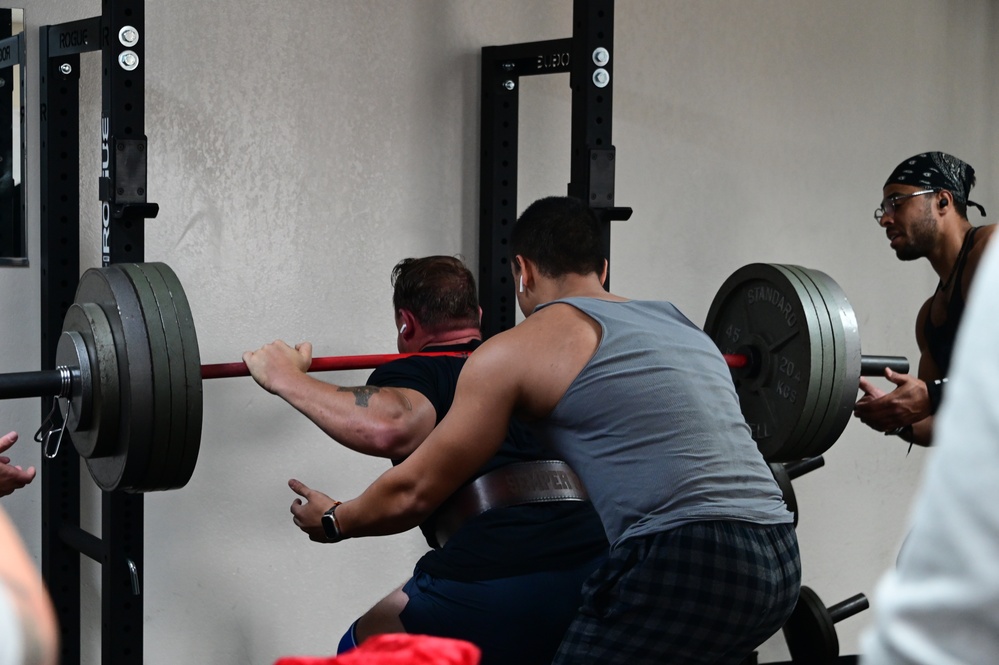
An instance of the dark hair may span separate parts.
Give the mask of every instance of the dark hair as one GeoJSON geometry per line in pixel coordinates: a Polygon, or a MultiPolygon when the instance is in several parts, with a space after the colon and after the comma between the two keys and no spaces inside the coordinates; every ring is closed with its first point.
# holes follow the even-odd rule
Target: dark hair
{"type": "MultiPolygon", "coordinates": [[[[967,203],[959,201],[955,198],[954,206],[955,210],[959,216],[966,220],[968,219],[967,212],[967,203]]],[[[974,175],[972,178],[972,187],[974,183],[974,175]]]]}
{"type": "Polygon", "coordinates": [[[535,263],[543,275],[556,278],[571,273],[585,275],[592,273],[601,274],[604,268],[605,255],[601,235],[601,223],[593,212],[584,202],[577,198],[552,196],[540,199],[532,204],[523,212],[512,230],[510,242],[512,256],[521,255],[535,263]]]}
{"type": "Polygon", "coordinates": [[[413,313],[422,325],[432,332],[455,330],[471,327],[479,328],[479,316],[477,294],[474,276],[459,258],[446,256],[431,256],[422,258],[408,258],[400,261],[392,271],[393,303],[395,310],[406,309],[413,313]]]}

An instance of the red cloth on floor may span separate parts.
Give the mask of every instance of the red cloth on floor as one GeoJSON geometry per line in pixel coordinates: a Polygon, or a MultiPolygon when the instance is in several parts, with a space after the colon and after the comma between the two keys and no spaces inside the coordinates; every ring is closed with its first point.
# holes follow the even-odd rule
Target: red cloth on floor
{"type": "Polygon", "coordinates": [[[420,635],[402,634],[385,634],[370,638],[357,648],[340,656],[323,658],[309,657],[288,657],[279,659],[274,665],[479,665],[481,655],[480,649],[471,643],[461,640],[420,635]]]}

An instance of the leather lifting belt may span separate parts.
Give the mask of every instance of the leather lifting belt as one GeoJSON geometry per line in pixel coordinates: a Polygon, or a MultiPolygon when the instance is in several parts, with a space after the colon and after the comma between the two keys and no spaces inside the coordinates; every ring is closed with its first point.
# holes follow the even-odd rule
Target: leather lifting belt
{"type": "Polygon", "coordinates": [[[539,460],[510,464],[491,471],[479,477],[453,494],[441,507],[436,516],[435,535],[439,548],[470,518],[492,509],[526,504],[568,501],[588,501],[588,495],[580,480],[565,462],[556,460],[539,460]]]}

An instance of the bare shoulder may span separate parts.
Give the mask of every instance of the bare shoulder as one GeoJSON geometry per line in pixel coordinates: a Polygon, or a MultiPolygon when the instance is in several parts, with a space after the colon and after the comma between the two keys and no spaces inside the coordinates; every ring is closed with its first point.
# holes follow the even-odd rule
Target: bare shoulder
{"type": "Polygon", "coordinates": [[[472,361],[477,361],[469,380],[496,382],[492,389],[503,394],[504,398],[511,393],[516,394],[514,407],[520,417],[529,420],[546,417],[593,354],[600,340],[599,324],[580,310],[564,303],[556,303],[535,312],[517,326],[491,338],[475,351],[466,363],[462,376],[471,369],[472,361]]]}
{"type": "Polygon", "coordinates": [[[983,255],[991,240],[996,228],[995,224],[981,226],[975,234],[974,243],[968,252],[967,263],[967,268],[963,277],[962,284],[964,293],[966,293],[983,255]]]}
{"type": "Polygon", "coordinates": [[[976,253],[980,255],[988,245],[997,228],[997,224],[990,224],[979,227],[979,229],[975,235],[974,243],[970,251],[972,254],[976,253]]]}

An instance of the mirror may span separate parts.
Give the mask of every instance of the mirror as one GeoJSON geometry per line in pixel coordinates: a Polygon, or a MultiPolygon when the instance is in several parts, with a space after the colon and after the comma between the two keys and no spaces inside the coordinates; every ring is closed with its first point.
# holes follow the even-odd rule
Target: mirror
{"type": "Polygon", "coordinates": [[[23,179],[25,172],[25,102],[23,65],[26,61],[23,15],[23,9],[0,8],[0,266],[28,266],[27,250],[25,191],[23,179]]]}

